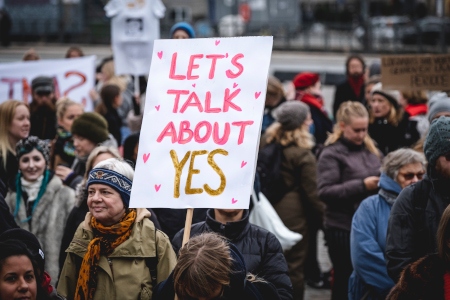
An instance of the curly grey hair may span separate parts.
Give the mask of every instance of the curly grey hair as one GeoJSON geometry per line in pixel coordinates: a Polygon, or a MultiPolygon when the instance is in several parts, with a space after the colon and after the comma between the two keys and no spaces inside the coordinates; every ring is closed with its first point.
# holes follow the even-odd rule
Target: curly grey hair
{"type": "Polygon", "coordinates": [[[400,169],[404,166],[408,164],[418,163],[422,164],[424,171],[426,168],[426,160],[423,154],[411,149],[403,148],[389,153],[383,160],[381,168],[381,172],[383,172],[389,177],[396,181],[397,176],[400,169]]]}

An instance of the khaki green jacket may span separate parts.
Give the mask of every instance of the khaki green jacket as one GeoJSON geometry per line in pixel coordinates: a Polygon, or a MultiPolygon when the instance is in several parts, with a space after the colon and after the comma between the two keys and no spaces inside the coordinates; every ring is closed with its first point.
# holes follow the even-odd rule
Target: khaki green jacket
{"type": "MultiPolygon", "coordinates": [[[[157,283],[161,282],[167,278],[175,266],[176,262],[176,257],[169,240],[167,236],[159,230],[155,230],[154,224],[147,218],[151,214],[145,209],[137,209],[137,216],[130,238],[116,248],[109,257],[100,256],[98,272],[98,284],[93,299],[121,300],[152,299],[152,286],[150,272],[146,264],[145,258],[158,256],[157,273],[157,283]]],[[[58,293],[69,300],[74,298],[80,266],[88,245],[93,238],[93,233],[89,221],[92,215],[88,213],[83,223],[79,226],[69,247],[66,251],[67,255],[57,288],[58,293]]]]}

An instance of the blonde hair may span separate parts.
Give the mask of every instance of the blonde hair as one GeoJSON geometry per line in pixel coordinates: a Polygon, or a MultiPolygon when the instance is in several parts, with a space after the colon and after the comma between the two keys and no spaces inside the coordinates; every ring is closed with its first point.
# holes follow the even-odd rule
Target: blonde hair
{"type": "Polygon", "coordinates": [[[56,113],[58,120],[62,119],[68,108],[69,107],[73,105],[77,105],[83,108],[83,107],[81,104],[74,101],[67,97],[62,97],[58,99],[56,103],[56,113]]]}
{"type": "Polygon", "coordinates": [[[293,130],[284,130],[280,122],[275,122],[267,128],[266,133],[266,143],[270,143],[274,141],[279,143],[284,146],[287,146],[293,143],[299,147],[305,149],[311,149],[315,146],[314,138],[303,124],[299,127],[293,130]]]}
{"type": "Polygon", "coordinates": [[[224,238],[215,233],[203,233],[190,239],[180,250],[177,264],[173,271],[174,288],[177,296],[181,299],[189,297],[197,298],[202,297],[211,297],[218,287],[228,286],[230,283],[230,276],[232,261],[229,247],[224,238]]]}
{"type": "MultiPolygon", "coordinates": [[[[333,129],[333,133],[329,134],[327,139],[325,142],[325,146],[333,144],[341,138],[343,134],[340,124],[342,123],[346,125],[350,124],[353,118],[370,118],[366,108],[361,103],[353,101],[346,101],[341,104],[336,114],[336,123],[333,129]]],[[[364,139],[364,144],[367,149],[378,157],[380,157],[380,153],[376,146],[374,141],[370,137],[368,133],[367,133],[364,139]]]]}
{"type": "Polygon", "coordinates": [[[7,163],[8,151],[14,153],[15,153],[15,145],[11,145],[9,139],[9,131],[10,127],[15,115],[17,107],[21,105],[25,106],[29,111],[29,107],[23,102],[16,100],[8,100],[0,104],[0,156],[3,160],[3,167],[6,168],[7,163]]]}
{"type": "Polygon", "coordinates": [[[106,75],[107,78],[103,78],[107,80],[108,80],[115,76],[115,74],[114,61],[112,60],[105,62],[101,68],[101,73],[105,75],[106,75]]]}
{"type": "MultiPolygon", "coordinates": [[[[398,125],[402,118],[404,112],[402,108],[400,106],[397,110],[392,103],[386,99],[384,100],[389,103],[390,107],[389,113],[386,118],[388,123],[394,126],[398,126],[398,125]]],[[[373,115],[372,110],[370,110],[369,115],[369,124],[373,124],[375,120],[375,118],[373,115]]],[[[377,94],[384,98],[385,98],[382,94],[377,94]]]]}

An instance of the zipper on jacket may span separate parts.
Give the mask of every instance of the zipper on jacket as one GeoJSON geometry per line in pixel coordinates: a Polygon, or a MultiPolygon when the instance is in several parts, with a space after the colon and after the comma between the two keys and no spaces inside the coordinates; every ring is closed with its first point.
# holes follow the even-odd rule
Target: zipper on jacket
{"type": "Polygon", "coordinates": [[[108,257],[107,256],[107,260],[109,264],[111,272],[113,279],[114,280],[113,265],[112,260],[108,257]]]}

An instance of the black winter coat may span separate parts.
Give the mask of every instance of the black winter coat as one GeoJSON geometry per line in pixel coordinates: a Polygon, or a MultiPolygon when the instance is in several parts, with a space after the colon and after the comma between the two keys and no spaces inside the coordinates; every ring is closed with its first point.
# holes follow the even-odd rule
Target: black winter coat
{"type": "Polygon", "coordinates": [[[30,116],[30,136],[32,135],[44,140],[53,140],[56,134],[57,124],[56,111],[46,106],[40,106],[38,107],[32,103],[30,106],[31,113],[30,116]]]}
{"type": "Polygon", "coordinates": [[[15,228],[19,228],[15,221],[13,216],[11,215],[10,210],[8,205],[5,201],[5,199],[3,195],[5,194],[7,189],[4,183],[0,180],[0,234],[9,229],[15,228]]]}
{"type": "Polygon", "coordinates": [[[360,97],[357,97],[354,92],[349,83],[348,80],[347,80],[336,86],[336,88],[333,105],[333,116],[337,117],[336,116],[336,113],[342,103],[348,101],[356,101],[361,103],[366,106],[365,95],[365,86],[364,84],[361,88],[360,97]]]}
{"type": "MultiPolygon", "coordinates": [[[[163,232],[168,235],[169,239],[172,240],[177,232],[183,229],[185,225],[186,215],[187,209],[180,209],[158,208],[153,208],[157,216],[163,232]]],[[[192,224],[204,221],[206,217],[206,213],[208,209],[194,209],[192,224]]]]}
{"type": "Polygon", "coordinates": [[[8,151],[7,154],[7,160],[6,169],[4,168],[4,164],[3,157],[0,156],[0,181],[2,181],[5,186],[0,192],[3,197],[7,197],[6,196],[8,189],[14,189],[16,177],[18,173],[18,162],[17,158],[12,152],[8,151]]]}
{"type": "Polygon", "coordinates": [[[391,278],[396,282],[398,281],[401,271],[409,264],[423,256],[437,252],[436,234],[441,217],[445,209],[450,203],[450,196],[449,181],[441,179],[433,179],[437,177],[427,175],[423,180],[404,188],[393,205],[389,219],[386,242],[386,257],[388,273],[391,278]],[[421,207],[420,203],[425,203],[421,206],[426,210],[422,213],[416,207],[421,207]],[[427,198],[424,202],[417,200],[427,198]]]}
{"type": "Polygon", "coordinates": [[[117,111],[113,108],[108,108],[107,114],[103,115],[103,116],[106,120],[108,124],[108,129],[109,131],[113,136],[116,140],[119,147],[121,146],[122,142],[122,133],[121,135],[122,120],[117,111]]]}
{"type": "Polygon", "coordinates": [[[384,156],[391,152],[403,147],[409,147],[420,138],[417,129],[413,138],[412,133],[412,129],[410,129],[410,132],[407,132],[409,125],[408,117],[406,114],[403,119],[399,123],[397,126],[388,123],[385,118],[376,118],[373,123],[369,125],[368,131],[371,138],[377,142],[377,146],[384,156]]]}
{"type": "MultiPolygon", "coordinates": [[[[207,213],[206,221],[192,225],[191,230],[191,237],[206,232],[214,232],[220,234],[230,240],[243,255],[247,271],[262,278],[271,283],[275,286],[281,299],[292,299],[292,285],[289,277],[287,264],[280,244],[276,237],[268,231],[249,222],[249,211],[245,210],[242,220],[223,224],[215,220],[214,210],[210,209],[207,213]]],[[[184,230],[183,228],[175,236],[172,242],[176,254],[181,247],[184,230]]]]}

